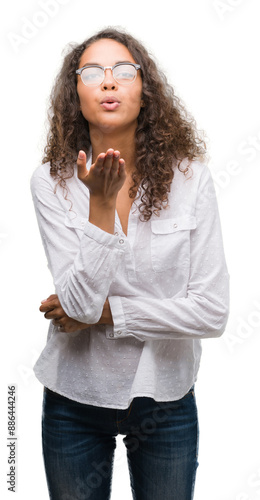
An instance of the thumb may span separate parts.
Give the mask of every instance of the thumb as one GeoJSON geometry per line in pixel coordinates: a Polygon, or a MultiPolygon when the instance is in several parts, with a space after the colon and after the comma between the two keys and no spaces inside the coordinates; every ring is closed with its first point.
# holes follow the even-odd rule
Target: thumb
{"type": "Polygon", "coordinates": [[[80,180],[84,180],[87,177],[88,173],[86,166],[86,153],[82,150],[80,150],[78,154],[77,164],[78,168],[78,177],[80,180]]]}
{"type": "Polygon", "coordinates": [[[56,299],[57,298],[57,294],[51,294],[48,298],[41,301],[41,305],[42,304],[53,299],[56,299]]]}

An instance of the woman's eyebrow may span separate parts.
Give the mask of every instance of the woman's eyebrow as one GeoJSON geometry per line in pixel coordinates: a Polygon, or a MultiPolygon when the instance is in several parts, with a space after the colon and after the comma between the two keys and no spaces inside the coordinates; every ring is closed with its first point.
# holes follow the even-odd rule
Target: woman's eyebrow
{"type": "MultiPolygon", "coordinates": [[[[86,62],[80,67],[89,66],[95,65],[98,66],[102,66],[103,68],[103,65],[97,62],[86,62]]],[[[118,61],[114,64],[135,64],[131,61],[118,61]]]]}

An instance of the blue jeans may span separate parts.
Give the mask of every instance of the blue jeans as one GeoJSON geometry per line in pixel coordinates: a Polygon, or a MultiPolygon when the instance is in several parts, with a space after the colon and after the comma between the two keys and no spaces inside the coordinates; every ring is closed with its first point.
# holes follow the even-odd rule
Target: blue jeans
{"type": "Polygon", "coordinates": [[[125,436],[123,440],[126,447],[133,500],[192,500],[197,466],[198,438],[198,427],[197,410],[193,387],[181,400],[168,402],[157,402],[151,398],[143,397],[135,398],[128,409],[122,410],[104,408],[78,403],[57,394],[44,388],[43,415],[43,450],[48,487],[51,500],[108,500],[110,497],[114,450],[116,446],[116,437],[119,433],[125,436]]]}

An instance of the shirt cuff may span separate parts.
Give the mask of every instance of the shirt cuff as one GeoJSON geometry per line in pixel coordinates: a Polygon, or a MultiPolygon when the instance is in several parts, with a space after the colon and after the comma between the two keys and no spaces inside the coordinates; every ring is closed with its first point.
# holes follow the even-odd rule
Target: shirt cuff
{"type": "Polygon", "coordinates": [[[110,307],[113,320],[114,326],[106,329],[106,334],[107,338],[114,338],[112,339],[122,338],[127,336],[127,332],[124,313],[123,310],[122,303],[120,297],[116,296],[109,296],[108,299],[110,307]]]}
{"type": "Polygon", "coordinates": [[[116,235],[108,233],[109,232],[104,231],[98,227],[88,221],[87,221],[85,225],[84,232],[85,235],[94,240],[98,243],[105,246],[110,247],[115,247],[115,246],[121,250],[124,250],[126,245],[126,238],[125,238],[120,235],[116,234],[116,235]]]}

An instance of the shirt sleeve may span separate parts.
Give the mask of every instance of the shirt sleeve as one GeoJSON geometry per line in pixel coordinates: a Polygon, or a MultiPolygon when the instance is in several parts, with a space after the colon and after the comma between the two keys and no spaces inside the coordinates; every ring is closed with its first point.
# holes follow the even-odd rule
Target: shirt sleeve
{"type": "Polygon", "coordinates": [[[31,180],[31,190],[38,223],[49,267],[52,274],[56,292],[63,308],[68,316],[85,324],[96,324],[100,318],[115,271],[124,253],[124,239],[107,233],[90,223],[87,219],[78,218],[72,207],[71,218],[62,206],[53,188],[53,182],[36,170],[31,180]]]}
{"type": "Polygon", "coordinates": [[[221,227],[214,185],[209,169],[205,168],[200,180],[197,193],[195,214],[197,223],[196,229],[191,231],[190,244],[190,270],[186,293],[179,297],[171,297],[164,299],[159,299],[140,296],[136,297],[123,297],[115,296],[109,297],[109,301],[114,323],[114,339],[129,336],[133,336],[142,341],[156,339],[193,339],[217,337],[223,333],[228,319],[229,309],[229,275],[226,264],[223,246],[221,227]]]}

